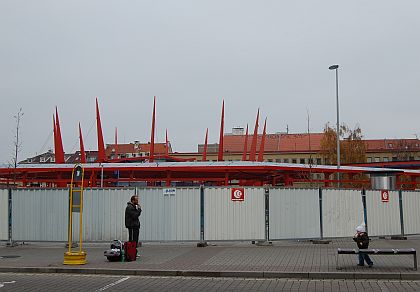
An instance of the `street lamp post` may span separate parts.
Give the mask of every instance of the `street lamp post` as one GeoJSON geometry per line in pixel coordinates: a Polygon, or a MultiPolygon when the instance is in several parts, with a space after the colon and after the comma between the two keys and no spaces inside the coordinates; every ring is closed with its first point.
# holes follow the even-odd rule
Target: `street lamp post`
{"type": "MultiPolygon", "coordinates": [[[[338,71],[339,65],[331,65],[329,68],[329,70],[335,70],[336,76],[336,103],[337,121],[337,125],[336,123],[337,131],[337,169],[338,171],[340,167],[340,142],[339,131],[340,133],[339,124],[339,107],[338,88],[338,71]]],[[[339,186],[340,188],[340,173],[337,171],[338,188],[339,186]]]]}

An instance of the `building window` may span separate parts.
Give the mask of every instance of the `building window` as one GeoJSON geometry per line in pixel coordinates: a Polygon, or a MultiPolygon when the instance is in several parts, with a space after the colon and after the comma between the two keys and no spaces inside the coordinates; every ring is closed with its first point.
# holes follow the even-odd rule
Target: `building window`
{"type": "Polygon", "coordinates": [[[292,159],[292,163],[297,163],[297,159],[292,159]]]}
{"type": "Polygon", "coordinates": [[[277,164],[278,163],[281,163],[281,159],[276,159],[277,164]]]}
{"type": "Polygon", "coordinates": [[[300,164],[305,164],[305,159],[303,158],[300,159],[300,164]]]}
{"type": "Polygon", "coordinates": [[[317,165],[321,165],[322,163],[321,158],[318,158],[316,159],[317,163],[316,161],[317,165]]]}
{"type": "Polygon", "coordinates": [[[268,159],[268,162],[273,162],[273,160],[272,159],[268,159]]]}
{"type": "Polygon", "coordinates": [[[375,162],[380,162],[380,157],[375,157],[375,162]]]}
{"type": "Polygon", "coordinates": [[[371,157],[367,157],[367,162],[370,163],[372,162],[372,158],[371,157]]]}
{"type": "Polygon", "coordinates": [[[398,161],[397,157],[392,157],[392,161],[398,161]]]}
{"type": "Polygon", "coordinates": [[[287,159],[283,159],[284,164],[285,163],[289,163],[289,159],[285,158],[287,159]]]}
{"type": "Polygon", "coordinates": [[[388,148],[393,148],[393,144],[392,143],[388,143],[388,148]]]}
{"type": "Polygon", "coordinates": [[[388,162],[389,161],[388,157],[384,157],[383,160],[383,162],[388,162]]]}
{"type": "Polygon", "coordinates": [[[410,156],[409,159],[410,160],[414,160],[414,157],[410,156]]]}
{"type": "Polygon", "coordinates": [[[45,157],[40,157],[40,161],[41,163],[46,161],[45,157]]]}

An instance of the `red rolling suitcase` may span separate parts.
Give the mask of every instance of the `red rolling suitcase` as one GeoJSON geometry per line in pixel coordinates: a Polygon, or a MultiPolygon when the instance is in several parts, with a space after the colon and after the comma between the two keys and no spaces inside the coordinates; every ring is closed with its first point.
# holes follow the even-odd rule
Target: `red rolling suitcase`
{"type": "Polygon", "coordinates": [[[136,261],[137,251],[137,249],[136,242],[125,242],[124,245],[124,250],[125,260],[128,261],[136,261]]]}

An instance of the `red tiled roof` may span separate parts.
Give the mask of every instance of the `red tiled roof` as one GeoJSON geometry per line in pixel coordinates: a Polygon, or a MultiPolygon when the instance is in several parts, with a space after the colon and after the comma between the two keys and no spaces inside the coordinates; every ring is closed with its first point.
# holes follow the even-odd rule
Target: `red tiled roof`
{"type": "Polygon", "coordinates": [[[420,141],[417,139],[377,139],[375,140],[365,140],[367,143],[367,151],[384,150],[392,151],[399,150],[413,150],[420,151],[420,141]]]}
{"type": "MultiPolygon", "coordinates": [[[[294,151],[298,152],[311,150],[312,151],[320,151],[320,142],[323,136],[323,133],[311,133],[310,135],[306,134],[267,134],[265,142],[265,152],[280,151],[287,152],[294,151]],[[309,146],[309,140],[311,145],[309,146]]],[[[245,139],[245,135],[224,135],[224,152],[242,152],[243,150],[245,139]]],[[[248,135],[248,140],[247,144],[248,152],[250,151],[252,142],[252,135],[248,135]]],[[[258,135],[257,142],[257,152],[259,151],[260,145],[262,139],[262,135],[258,135]]]]}
{"type": "MultiPolygon", "coordinates": [[[[321,141],[325,133],[303,133],[301,134],[267,134],[265,144],[265,152],[279,151],[284,152],[305,152],[312,151],[317,152],[321,150],[321,141]],[[310,142],[310,148],[309,145],[309,140],[310,142]]],[[[408,149],[406,150],[415,150],[420,151],[420,140],[416,139],[375,139],[373,140],[365,140],[367,147],[366,151],[380,151],[387,150],[391,151],[408,149]]],[[[243,150],[245,139],[245,135],[224,135],[224,152],[242,152],[243,150]]],[[[251,148],[252,139],[252,135],[248,135],[248,142],[247,147],[249,152],[251,148]]],[[[262,135],[258,135],[257,146],[257,152],[259,151],[262,135]]]]}
{"type": "Polygon", "coordinates": [[[282,134],[280,140],[280,151],[289,152],[294,152],[315,151],[320,151],[320,147],[321,141],[324,135],[323,133],[312,133],[308,134],[282,134]]]}

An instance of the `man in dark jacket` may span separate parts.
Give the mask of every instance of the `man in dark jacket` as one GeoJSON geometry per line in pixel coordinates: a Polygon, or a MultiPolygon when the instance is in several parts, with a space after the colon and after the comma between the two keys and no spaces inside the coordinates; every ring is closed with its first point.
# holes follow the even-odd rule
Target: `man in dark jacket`
{"type": "MultiPolygon", "coordinates": [[[[366,232],[364,224],[363,224],[356,227],[356,233],[353,239],[356,242],[359,249],[360,250],[364,249],[368,249],[369,243],[369,238],[367,232],[366,232]]],[[[365,260],[368,265],[370,269],[373,265],[373,263],[368,254],[360,253],[359,252],[358,257],[359,261],[358,266],[364,266],[364,262],[365,260]]]]}
{"type": "Polygon", "coordinates": [[[127,202],[127,206],[125,210],[125,225],[128,230],[129,234],[129,241],[132,242],[136,242],[137,247],[138,245],[139,232],[140,224],[139,217],[142,211],[140,206],[138,202],[138,196],[134,195],[130,198],[130,202],[127,202]]]}

